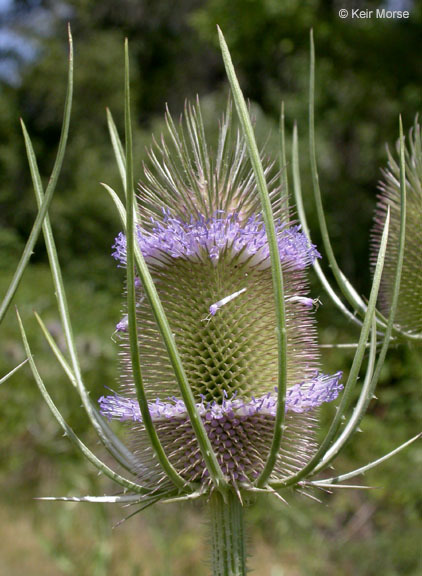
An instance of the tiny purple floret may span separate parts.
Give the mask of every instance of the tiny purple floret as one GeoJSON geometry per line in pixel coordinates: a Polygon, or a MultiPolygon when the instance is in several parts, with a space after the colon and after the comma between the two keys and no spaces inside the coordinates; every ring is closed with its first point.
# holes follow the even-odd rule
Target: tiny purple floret
{"type": "Polygon", "coordinates": [[[307,308],[311,308],[313,307],[315,303],[314,299],[307,297],[298,296],[294,296],[287,299],[290,302],[297,302],[301,304],[307,308]]]}
{"type": "Polygon", "coordinates": [[[124,315],[122,319],[116,324],[116,332],[127,332],[128,328],[128,316],[126,315],[124,315]]]}
{"type": "Polygon", "coordinates": [[[216,303],[217,304],[212,304],[209,308],[209,312],[213,317],[216,314],[219,308],[218,304],[216,303]]]}

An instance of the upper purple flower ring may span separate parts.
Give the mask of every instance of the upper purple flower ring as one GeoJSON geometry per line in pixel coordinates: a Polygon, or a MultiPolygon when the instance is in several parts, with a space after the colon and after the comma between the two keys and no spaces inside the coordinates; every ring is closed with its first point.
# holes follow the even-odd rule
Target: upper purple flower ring
{"type": "MultiPolygon", "coordinates": [[[[270,267],[269,250],[265,227],[261,215],[252,216],[245,222],[241,221],[238,214],[227,214],[220,212],[209,219],[200,215],[197,219],[191,218],[189,222],[165,212],[163,222],[151,218],[151,232],[137,228],[137,237],[140,248],[146,260],[155,260],[164,253],[174,258],[188,258],[196,260],[205,252],[211,260],[217,261],[224,250],[230,249],[233,255],[241,253],[241,260],[250,260],[251,265],[258,265],[262,269],[270,267]]],[[[320,256],[315,246],[310,244],[298,225],[289,227],[284,223],[276,221],[276,231],[281,261],[288,263],[295,269],[303,269],[320,256]]],[[[126,263],[126,236],[121,232],[117,237],[113,246],[113,257],[123,265],[126,263]]]]}

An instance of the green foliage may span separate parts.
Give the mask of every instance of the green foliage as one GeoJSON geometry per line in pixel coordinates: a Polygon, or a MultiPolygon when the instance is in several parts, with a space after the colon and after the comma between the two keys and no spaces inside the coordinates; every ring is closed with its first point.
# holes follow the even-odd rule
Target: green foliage
{"type": "MultiPolygon", "coordinates": [[[[224,106],[223,66],[217,51],[216,22],[224,29],[245,94],[251,98],[261,143],[272,128],[267,148],[270,153],[276,144],[280,99],[285,101],[288,132],[297,118],[301,137],[306,134],[309,27],[314,26],[317,58],[316,129],[321,185],[328,212],[328,222],[339,263],[361,290],[367,285],[367,244],[380,166],[385,165],[384,143],[397,140],[397,114],[401,112],[407,130],[420,104],[420,37],[422,33],[421,4],[414,2],[410,21],[339,21],[335,2],[184,0],[176,8],[166,0],[131,2],[69,0],[64,14],[47,2],[15,2],[22,37],[34,39],[37,50],[32,61],[20,65],[18,82],[0,81],[0,296],[4,293],[36,213],[18,120],[21,114],[31,134],[43,174],[50,173],[60,128],[66,77],[66,19],[71,19],[76,47],[75,103],[68,154],[50,214],[62,260],[84,377],[93,398],[99,397],[116,379],[116,348],[110,338],[120,314],[122,277],[109,257],[111,244],[120,226],[112,205],[98,184],[101,180],[121,189],[107,132],[105,107],[109,105],[121,130],[123,93],[122,40],[128,34],[132,52],[132,90],[134,104],[135,179],[139,174],[150,132],[161,132],[164,103],[168,101],[174,114],[182,109],[184,98],[201,92],[205,123],[211,126],[224,106]],[[36,22],[37,6],[47,9],[48,34],[27,23],[36,22]]],[[[7,575],[66,574],[97,575],[140,574],[150,576],[206,575],[196,508],[161,507],[127,522],[110,536],[109,527],[129,512],[125,509],[83,508],[65,504],[30,503],[33,496],[107,492],[106,481],[81,460],[53,422],[25,366],[0,388],[0,548],[7,575]]],[[[363,479],[378,490],[320,494],[323,506],[293,494],[288,498],[292,506],[284,507],[265,497],[249,512],[249,519],[256,543],[254,568],[257,574],[370,575],[417,575],[420,544],[418,446],[414,446],[363,479]]],[[[391,351],[381,376],[378,402],[372,404],[361,434],[336,463],[338,473],[367,463],[417,433],[422,410],[418,389],[422,373],[420,347],[413,345],[391,351]]],[[[50,277],[41,241],[16,299],[40,370],[69,422],[93,449],[99,448],[86,420],[81,417],[80,402],[52,357],[31,312],[37,310],[62,343],[50,277]]],[[[12,310],[1,327],[0,377],[24,359],[12,310]]],[[[351,326],[343,324],[322,296],[325,305],[318,311],[323,342],[350,342],[357,337],[351,326]]],[[[323,358],[327,373],[351,364],[349,351],[328,349],[323,358]]],[[[306,148],[302,145],[303,190],[310,189],[306,148]]]]}

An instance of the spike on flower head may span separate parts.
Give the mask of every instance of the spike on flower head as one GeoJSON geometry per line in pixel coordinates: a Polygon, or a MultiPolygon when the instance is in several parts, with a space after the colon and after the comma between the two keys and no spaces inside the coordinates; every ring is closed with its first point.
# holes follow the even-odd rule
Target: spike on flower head
{"type": "MultiPolygon", "coordinates": [[[[422,147],[421,128],[417,118],[414,125],[409,134],[409,141],[405,153],[406,191],[407,200],[406,215],[406,233],[402,274],[398,304],[395,321],[404,331],[414,334],[422,334],[422,147]]],[[[390,209],[390,222],[388,244],[380,292],[380,306],[383,313],[388,316],[391,303],[397,264],[400,229],[400,165],[389,151],[388,154],[388,166],[383,172],[383,179],[379,186],[380,191],[375,214],[372,238],[371,262],[374,268],[378,253],[384,220],[388,206],[390,209]]],[[[399,151],[399,142],[396,149],[399,151]]]]}
{"type": "MultiPolygon", "coordinates": [[[[230,482],[250,485],[263,470],[272,441],[277,404],[278,359],[274,299],[268,244],[255,182],[243,139],[233,129],[230,110],[221,124],[216,153],[212,154],[205,140],[200,108],[199,104],[186,108],[183,124],[177,129],[168,113],[167,120],[170,145],[163,137],[150,152],[144,178],[139,188],[142,224],[137,230],[137,242],[149,267],[175,339],[204,426],[222,470],[230,482]]],[[[319,405],[336,399],[340,389],[340,372],[331,377],[320,374],[313,311],[314,300],[309,297],[305,270],[319,255],[282,207],[287,203],[272,164],[263,162],[276,222],[276,233],[284,280],[287,338],[287,370],[286,429],[272,477],[282,479],[304,465],[315,450],[314,436],[319,405]]],[[[150,308],[138,282],[137,291],[137,316],[140,354],[150,414],[161,442],[171,463],[184,479],[209,484],[208,474],[184,404],[181,399],[172,369],[150,308]]],[[[159,470],[149,451],[132,377],[125,320],[119,322],[122,347],[122,394],[100,398],[100,408],[105,416],[129,422],[143,465],[142,473],[153,483],[163,481],[164,473],[159,470]]],[[[123,265],[126,261],[126,238],[120,233],[113,247],[113,256],[123,265]]]]}

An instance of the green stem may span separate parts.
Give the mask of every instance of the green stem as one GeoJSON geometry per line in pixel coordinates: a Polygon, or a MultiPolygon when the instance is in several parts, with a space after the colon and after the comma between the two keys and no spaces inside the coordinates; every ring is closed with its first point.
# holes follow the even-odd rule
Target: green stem
{"type": "Polygon", "coordinates": [[[285,306],[283,274],[271,201],[267,186],[266,179],[255,138],[254,133],[247,106],[236,75],[229,51],[223,35],[219,27],[217,25],[223,59],[239,119],[242,129],[261,202],[262,214],[268,243],[272,274],[276,322],[276,330],[278,349],[278,400],[272,441],[265,465],[260,475],[256,480],[256,486],[261,487],[265,486],[274,468],[280,449],[284,429],[287,380],[287,336],[285,306]]]}
{"type": "Polygon", "coordinates": [[[224,498],[220,492],[214,491],[210,498],[210,502],[212,529],[212,558],[213,576],[246,576],[246,561],[244,532],[243,509],[243,505],[234,491],[228,491],[224,498]]]}

